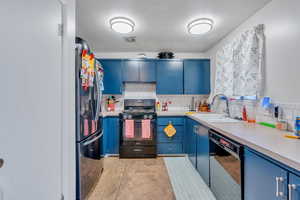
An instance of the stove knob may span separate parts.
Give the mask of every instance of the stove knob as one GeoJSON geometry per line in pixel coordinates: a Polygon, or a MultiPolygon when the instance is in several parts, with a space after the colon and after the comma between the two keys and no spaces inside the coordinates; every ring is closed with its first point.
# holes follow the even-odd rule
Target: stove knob
{"type": "Polygon", "coordinates": [[[153,119],[153,116],[151,115],[149,115],[149,119],[153,119]]]}
{"type": "Polygon", "coordinates": [[[127,119],[127,115],[123,115],[123,119],[127,119]]]}
{"type": "Polygon", "coordinates": [[[144,115],[143,118],[146,119],[149,117],[146,115],[144,115]]]}
{"type": "Polygon", "coordinates": [[[132,115],[131,115],[126,116],[129,117],[126,119],[132,119],[132,115]]]}

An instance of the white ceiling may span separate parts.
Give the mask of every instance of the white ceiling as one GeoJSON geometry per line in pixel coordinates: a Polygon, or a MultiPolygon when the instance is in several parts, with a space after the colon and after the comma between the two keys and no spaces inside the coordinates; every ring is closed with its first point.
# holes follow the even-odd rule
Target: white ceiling
{"type": "Polygon", "coordinates": [[[77,0],[77,35],[87,40],[94,52],[134,52],[155,51],[170,50],[176,52],[203,52],[207,50],[249,17],[271,0],[77,0]],[[202,17],[214,19],[215,25],[212,31],[206,35],[198,36],[188,34],[186,28],[187,23],[196,18],[202,17]],[[128,17],[135,21],[136,25],[134,33],[124,35],[114,32],[110,29],[109,22],[109,18],[120,16],[128,17]],[[123,36],[136,36],[136,43],[131,43],[124,42],[123,36]]]}

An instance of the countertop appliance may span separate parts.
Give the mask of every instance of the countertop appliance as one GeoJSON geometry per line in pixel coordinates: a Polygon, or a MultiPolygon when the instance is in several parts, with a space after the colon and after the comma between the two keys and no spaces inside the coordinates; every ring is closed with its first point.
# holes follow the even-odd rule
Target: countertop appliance
{"type": "Polygon", "coordinates": [[[102,126],[102,119],[100,116],[103,84],[103,70],[100,63],[97,62],[90,50],[87,43],[80,38],[76,38],[76,55],[75,59],[76,79],[76,147],[76,200],[85,200],[99,179],[101,175],[103,168],[102,160],[100,154],[101,143],[100,140],[103,135],[102,126]],[[83,82],[87,80],[90,82],[83,82]]]}
{"type": "Polygon", "coordinates": [[[124,99],[124,112],[119,115],[120,125],[120,158],[153,158],[157,156],[157,143],[156,139],[157,135],[156,130],[156,125],[157,115],[155,111],[155,99],[124,99]],[[131,132],[133,128],[133,133],[130,138],[126,133],[126,126],[130,123],[132,123],[131,132]],[[150,130],[148,136],[146,139],[143,135],[143,128],[150,130]],[[144,123],[150,123],[144,127],[144,123]]]}
{"type": "Polygon", "coordinates": [[[243,146],[231,140],[212,130],[209,131],[210,147],[210,187],[212,191],[218,200],[243,200],[243,146]]]}

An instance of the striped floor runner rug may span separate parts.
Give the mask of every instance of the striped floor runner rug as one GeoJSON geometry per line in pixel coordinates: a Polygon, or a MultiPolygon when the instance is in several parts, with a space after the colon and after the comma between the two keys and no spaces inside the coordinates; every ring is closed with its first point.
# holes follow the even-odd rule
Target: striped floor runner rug
{"type": "Polygon", "coordinates": [[[177,200],[216,200],[213,194],[209,188],[188,159],[187,157],[166,157],[164,159],[165,163],[175,195],[177,200]]]}

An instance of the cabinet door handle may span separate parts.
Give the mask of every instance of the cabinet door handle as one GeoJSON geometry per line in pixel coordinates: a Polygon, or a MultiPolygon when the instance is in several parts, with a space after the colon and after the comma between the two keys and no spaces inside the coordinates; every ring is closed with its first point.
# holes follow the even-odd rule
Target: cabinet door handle
{"type": "Polygon", "coordinates": [[[193,132],[196,133],[197,133],[197,126],[195,124],[193,127],[193,132]]]}
{"type": "Polygon", "coordinates": [[[282,197],[284,195],[282,191],[279,191],[280,183],[284,181],[284,178],[282,177],[276,177],[276,197],[282,197]]]}
{"type": "Polygon", "coordinates": [[[289,195],[288,193],[289,197],[289,200],[292,200],[293,199],[292,194],[293,196],[293,190],[295,190],[297,186],[294,184],[288,184],[288,191],[289,195]]]}
{"type": "Polygon", "coordinates": [[[0,168],[2,168],[4,164],[4,159],[0,158],[0,168]]]}

